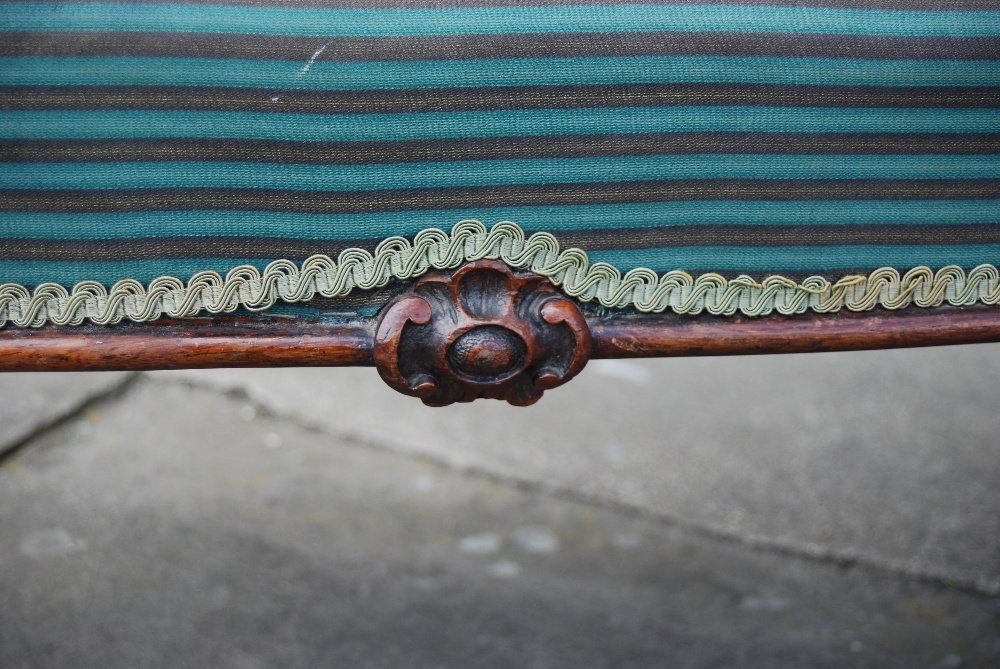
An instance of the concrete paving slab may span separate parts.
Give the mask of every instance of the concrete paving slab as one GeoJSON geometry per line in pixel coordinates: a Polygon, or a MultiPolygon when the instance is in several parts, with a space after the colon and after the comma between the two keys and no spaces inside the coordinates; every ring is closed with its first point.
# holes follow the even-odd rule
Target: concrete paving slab
{"type": "Polygon", "coordinates": [[[865,568],[849,568],[756,551],[591,504],[571,502],[312,431],[262,414],[234,397],[177,386],[141,383],[115,402],[92,408],[80,419],[50,432],[0,466],[0,632],[0,667],[134,668],[515,667],[995,667],[1000,659],[1000,600],[962,593],[865,568]]]}
{"type": "Polygon", "coordinates": [[[863,560],[916,574],[930,574],[972,585],[988,592],[1000,592],[1000,418],[993,390],[1000,385],[1000,345],[785,356],[592,362],[570,385],[548,392],[538,405],[520,410],[492,401],[433,410],[388,389],[371,369],[221,370],[158,373],[158,378],[190,381],[244,392],[279,415],[290,414],[334,432],[375,440],[397,449],[425,454],[460,467],[471,467],[625,503],[687,523],[754,542],[817,555],[863,560]]]}
{"type": "Polygon", "coordinates": [[[122,384],[131,376],[127,373],[108,372],[104,373],[36,373],[0,374],[0,455],[39,429],[49,425],[79,408],[93,398],[108,393],[122,384]]]}

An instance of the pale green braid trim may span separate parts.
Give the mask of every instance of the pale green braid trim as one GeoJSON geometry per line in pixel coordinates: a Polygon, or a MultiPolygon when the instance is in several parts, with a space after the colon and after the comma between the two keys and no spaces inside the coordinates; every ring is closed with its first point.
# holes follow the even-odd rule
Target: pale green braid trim
{"type": "Polygon", "coordinates": [[[280,300],[291,303],[306,302],[319,295],[328,298],[345,296],[355,289],[381,288],[394,279],[411,279],[434,269],[453,268],[469,260],[498,259],[515,268],[526,269],[550,279],[568,295],[608,307],[634,307],[640,311],[727,315],[801,314],[805,312],[866,311],[878,306],[896,310],[912,304],[923,307],[1000,303],[1000,273],[994,265],[982,264],[966,274],[959,266],[949,266],[936,271],[919,266],[901,275],[894,268],[881,268],[866,276],[844,276],[833,283],[817,275],[798,282],[777,275],[758,282],[743,274],[730,280],[710,272],[696,277],[678,269],[661,275],[643,267],[624,273],[604,262],[591,264],[585,251],[573,248],[561,251],[555,236],[541,231],[528,237],[515,222],[499,222],[489,230],[480,221],[468,220],[456,224],[450,234],[432,227],[417,234],[412,243],[400,236],[388,237],[371,253],[359,248],[344,250],[335,261],[326,255],[313,255],[299,266],[288,260],[273,261],[262,273],[253,266],[237,266],[224,277],[213,271],[198,272],[186,284],[171,276],[157,278],[146,287],[131,278],[117,282],[108,290],[96,281],[83,281],[69,290],[55,283],[40,284],[34,291],[13,283],[0,285],[0,328],[9,321],[20,327],[39,327],[50,321],[60,325],[79,325],[86,319],[98,324],[117,323],[126,318],[137,322],[153,321],[164,315],[172,317],[194,316],[202,311],[221,313],[238,309],[265,310],[280,300]]]}

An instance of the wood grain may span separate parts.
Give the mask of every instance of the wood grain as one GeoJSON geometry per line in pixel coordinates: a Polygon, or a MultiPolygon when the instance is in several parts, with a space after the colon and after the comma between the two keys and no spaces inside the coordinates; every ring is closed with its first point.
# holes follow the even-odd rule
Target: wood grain
{"type": "MultiPolygon", "coordinates": [[[[109,326],[46,327],[38,329],[0,329],[0,371],[138,370],[223,367],[331,366],[372,366],[376,320],[287,320],[265,317],[165,320],[152,323],[109,326]]],[[[593,358],[608,358],[792,353],[949,345],[1000,341],[1000,307],[967,307],[911,308],[898,312],[885,311],[786,317],[729,317],[661,315],[622,315],[586,318],[593,338],[593,358]]]]}
{"type": "Polygon", "coordinates": [[[879,309],[864,313],[845,312],[823,315],[748,317],[688,317],[676,315],[635,315],[588,319],[595,344],[594,358],[607,358],[767,354],[880,349],[979,343],[1000,341],[1000,309],[986,306],[968,307],[911,308],[897,312],[879,309]]]}
{"type": "Polygon", "coordinates": [[[45,327],[38,329],[0,329],[0,371],[70,371],[174,369],[189,368],[372,365],[373,323],[367,321],[337,322],[280,320],[265,318],[236,318],[165,320],[144,324],[123,324],[112,326],[45,327]]]}

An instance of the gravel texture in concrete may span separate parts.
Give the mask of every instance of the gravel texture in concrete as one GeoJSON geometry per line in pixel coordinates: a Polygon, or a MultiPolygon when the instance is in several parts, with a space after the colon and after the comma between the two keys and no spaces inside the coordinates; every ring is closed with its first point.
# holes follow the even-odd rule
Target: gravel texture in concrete
{"type": "MultiPolygon", "coordinates": [[[[1000,661],[1000,600],[915,582],[876,568],[851,568],[748,548],[600,504],[563,499],[535,486],[510,484],[313,429],[218,392],[145,381],[34,441],[0,466],[0,634],[0,666],[10,669],[33,667],[113,668],[536,667],[996,667],[1000,661]]],[[[472,443],[488,434],[483,424],[465,438],[472,443]]],[[[313,393],[323,386],[312,376],[313,393]]]]}
{"type": "Polygon", "coordinates": [[[803,554],[864,561],[900,571],[959,582],[986,592],[1000,593],[1000,417],[994,390],[1000,386],[1000,345],[789,356],[669,359],[637,361],[593,361],[574,382],[549,392],[538,404],[523,410],[485,401],[433,410],[388,389],[371,369],[225,370],[162,373],[160,377],[241,391],[280,415],[289,414],[342,435],[354,435],[448,463],[619,502],[755,544],[784,548],[803,554]]]}

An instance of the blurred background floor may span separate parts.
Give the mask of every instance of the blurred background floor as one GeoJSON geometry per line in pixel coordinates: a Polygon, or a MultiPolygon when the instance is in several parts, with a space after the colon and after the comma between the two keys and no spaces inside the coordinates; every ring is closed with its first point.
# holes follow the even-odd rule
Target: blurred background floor
{"type": "Polygon", "coordinates": [[[433,410],[388,389],[371,369],[231,370],[121,374],[0,374],[0,622],[0,667],[996,667],[1000,653],[1000,346],[987,345],[919,350],[747,358],[592,362],[579,378],[524,410],[491,401],[433,410]]]}

